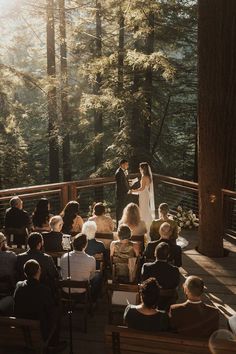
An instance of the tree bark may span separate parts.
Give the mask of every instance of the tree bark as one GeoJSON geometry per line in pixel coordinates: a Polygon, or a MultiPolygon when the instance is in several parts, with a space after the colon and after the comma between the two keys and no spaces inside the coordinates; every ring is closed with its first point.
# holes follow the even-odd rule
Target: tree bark
{"type": "Polygon", "coordinates": [[[54,81],[56,77],[55,47],[55,40],[54,17],[54,0],[47,0],[47,74],[50,81],[50,88],[47,95],[48,109],[48,124],[49,146],[49,179],[51,183],[59,181],[59,155],[58,138],[57,115],[57,95],[55,83],[54,81]]]}
{"type": "Polygon", "coordinates": [[[199,233],[200,237],[199,244],[199,251],[207,256],[218,257],[223,256],[223,240],[224,230],[222,188],[232,189],[234,185],[236,148],[235,144],[236,128],[236,45],[236,9],[234,0],[199,0],[199,114],[198,118],[199,128],[199,141],[198,148],[199,166],[198,170],[199,180],[199,208],[200,218],[199,233]]]}
{"type": "MultiPolygon", "coordinates": [[[[102,34],[101,13],[101,4],[99,0],[96,0],[96,55],[98,58],[101,57],[102,53],[102,34]]],[[[101,134],[103,133],[103,121],[102,112],[100,111],[95,111],[94,116],[94,128],[95,138],[101,134]]],[[[99,140],[100,141],[95,143],[95,170],[96,170],[100,167],[103,160],[103,142],[99,140]]],[[[101,86],[102,78],[100,73],[99,72],[96,76],[96,83],[94,87],[94,94],[99,95],[101,86]]]]}
{"type": "MultiPolygon", "coordinates": [[[[153,69],[149,68],[146,70],[145,77],[145,81],[144,85],[145,91],[145,96],[147,107],[147,115],[146,119],[144,123],[144,141],[145,149],[150,153],[151,135],[152,110],[153,88],[152,82],[153,76],[152,70],[153,69]]],[[[148,21],[149,33],[146,40],[146,54],[150,55],[151,54],[153,53],[154,49],[154,41],[155,37],[154,35],[155,17],[153,12],[150,12],[148,16],[148,21]]]]}
{"type": "Polygon", "coordinates": [[[69,132],[70,128],[69,121],[69,113],[68,96],[67,92],[68,88],[68,81],[67,58],[67,45],[66,30],[65,7],[65,0],[59,0],[60,24],[59,29],[60,27],[60,52],[61,74],[61,107],[62,125],[62,129],[63,141],[62,146],[63,180],[65,181],[69,181],[72,179],[71,174],[71,166],[70,145],[70,136],[69,132]]]}
{"type": "MultiPolygon", "coordinates": [[[[95,142],[94,156],[95,168],[95,172],[102,165],[103,159],[103,140],[102,136],[103,132],[103,116],[101,110],[95,110],[94,115],[94,129],[95,139],[99,136],[99,140],[95,142]]],[[[102,55],[102,34],[101,11],[101,2],[98,0],[96,0],[96,55],[99,59],[102,55]]],[[[96,82],[94,88],[94,94],[99,95],[101,87],[102,81],[101,73],[97,73],[96,78],[96,82]]],[[[95,188],[95,201],[103,201],[104,198],[103,187],[98,187],[100,188],[95,188]]]]}
{"type": "MultiPolygon", "coordinates": [[[[124,85],[124,37],[125,33],[124,28],[124,16],[122,11],[120,11],[119,20],[119,36],[118,55],[118,82],[117,86],[118,96],[122,94],[124,85]]],[[[121,119],[119,119],[118,122],[118,128],[121,128],[122,124],[121,119]]]]}

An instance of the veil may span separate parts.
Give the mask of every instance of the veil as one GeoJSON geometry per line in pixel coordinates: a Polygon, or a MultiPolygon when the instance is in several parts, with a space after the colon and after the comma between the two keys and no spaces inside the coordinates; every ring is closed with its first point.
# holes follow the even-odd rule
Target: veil
{"type": "Polygon", "coordinates": [[[148,165],[148,169],[151,180],[150,187],[150,203],[151,215],[154,220],[155,218],[155,205],[154,188],[152,172],[150,166],[151,165],[148,165]]]}

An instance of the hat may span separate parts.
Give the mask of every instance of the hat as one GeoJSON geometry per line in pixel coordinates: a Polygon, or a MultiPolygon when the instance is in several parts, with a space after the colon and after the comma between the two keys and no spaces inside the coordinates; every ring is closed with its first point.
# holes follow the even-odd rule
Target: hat
{"type": "Polygon", "coordinates": [[[2,232],[0,232],[0,243],[4,242],[5,240],[6,242],[6,238],[2,232]]]}

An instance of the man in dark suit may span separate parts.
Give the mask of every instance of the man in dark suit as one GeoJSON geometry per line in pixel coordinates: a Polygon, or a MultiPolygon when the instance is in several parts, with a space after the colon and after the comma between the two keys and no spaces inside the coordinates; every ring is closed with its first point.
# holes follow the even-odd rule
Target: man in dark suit
{"type": "Polygon", "coordinates": [[[66,346],[66,342],[59,342],[59,308],[56,307],[51,293],[50,288],[40,282],[41,272],[40,264],[36,260],[30,259],[24,265],[24,272],[26,279],[17,283],[14,295],[15,304],[14,309],[14,313],[16,317],[36,320],[40,321],[42,336],[44,340],[49,342],[49,351],[55,353],[64,350],[66,346]]]}
{"type": "Polygon", "coordinates": [[[23,210],[23,203],[21,199],[17,196],[14,197],[10,199],[10,208],[7,209],[5,215],[5,219],[4,223],[5,227],[5,231],[8,237],[8,242],[13,242],[19,246],[19,247],[23,244],[25,244],[25,241],[28,234],[28,230],[30,229],[31,225],[31,221],[29,215],[27,211],[23,210]],[[14,235],[14,240],[9,240],[10,235],[14,235]]]}
{"type": "Polygon", "coordinates": [[[201,298],[204,291],[204,284],[201,278],[194,276],[189,276],[186,280],[183,286],[187,301],[181,304],[177,304],[171,305],[169,314],[171,322],[172,327],[179,333],[186,336],[197,337],[209,337],[214,331],[218,329],[219,325],[219,310],[209,305],[204,304],[201,298]]]}
{"type": "Polygon", "coordinates": [[[178,268],[168,263],[167,261],[169,254],[169,246],[166,242],[162,242],[157,245],[155,252],[156,256],[156,260],[151,263],[144,263],[142,269],[141,273],[142,281],[152,277],[156,278],[160,286],[165,289],[171,289],[175,288],[179,285],[180,279],[180,274],[178,268]]]}
{"type": "Polygon", "coordinates": [[[172,233],[172,229],[169,223],[165,222],[160,226],[159,232],[161,236],[161,238],[160,239],[156,241],[152,241],[148,243],[144,252],[144,257],[145,255],[146,259],[151,260],[155,258],[155,251],[156,247],[159,243],[164,242],[168,243],[169,247],[169,253],[168,262],[172,262],[175,266],[180,267],[182,266],[182,250],[180,246],[176,245],[174,245],[172,241],[170,239],[172,233]]]}
{"type": "Polygon", "coordinates": [[[169,246],[166,242],[162,242],[157,245],[155,252],[156,258],[155,262],[149,263],[144,263],[142,269],[141,273],[141,277],[142,281],[152,277],[156,278],[156,279],[163,290],[162,290],[158,304],[158,308],[162,310],[168,309],[171,304],[175,303],[177,296],[176,288],[178,287],[180,280],[180,274],[178,268],[168,263],[167,261],[169,254],[169,246]]]}
{"type": "Polygon", "coordinates": [[[29,259],[33,259],[37,261],[40,265],[42,273],[41,276],[41,281],[52,289],[52,293],[56,295],[57,283],[56,285],[59,275],[53,260],[52,257],[42,252],[43,243],[43,239],[41,233],[34,232],[29,235],[28,242],[29,249],[25,253],[17,254],[16,272],[17,276],[17,280],[25,280],[24,265],[29,259]]]}
{"type": "Polygon", "coordinates": [[[123,210],[128,203],[128,193],[130,189],[129,184],[127,177],[127,172],[129,165],[127,160],[123,159],[120,162],[120,166],[117,170],[115,174],[116,184],[116,215],[117,225],[122,216],[123,210]]]}

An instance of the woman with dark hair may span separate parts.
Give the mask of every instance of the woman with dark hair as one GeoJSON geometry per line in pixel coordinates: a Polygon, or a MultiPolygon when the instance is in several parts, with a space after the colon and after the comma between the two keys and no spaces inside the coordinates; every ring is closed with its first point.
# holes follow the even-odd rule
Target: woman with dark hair
{"type": "Polygon", "coordinates": [[[169,319],[168,314],[164,311],[158,310],[157,306],[160,295],[160,287],[158,283],[155,278],[149,278],[140,285],[140,290],[141,304],[137,305],[128,305],[125,310],[124,315],[124,321],[128,327],[138,330],[151,331],[151,332],[160,331],[167,331],[169,328],[169,319]]]}
{"type": "Polygon", "coordinates": [[[38,202],[34,211],[32,215],[33,229],[35,231],[41,232],[42,231],[50,231],[49,220],[52,216],[52,214],[50,214],[50,206],[49,202],[47,198],[41,198],[38,202]]]}
{"type": "Polygon", "coordinates": [[[62,231],[63,233],[72,235],[72,236],[80,232],[81,232],[83,224],[83,220],[79,214],[79,203],[76,201],[71,201],[66,204],[66,205],[63,210],[60,214],[63,219],[64,225],[63,223],[62,231]]]}
{"type": "Polygon", "coordinates": [[[105,215],[105,207],[103,203],[101,202],[99,202],[95,204],[93,208],[93,216],[88,219],[89,221],[93,221],[96,223],[97,227],[97,232],[100,233],[110,233],[114,231],[114,224],[112,218],[109,216],[105,215]]]}
{"type": "Polygon", "coordinates": [[[141,174],[140,187],[140,188],[135,189],[131,189],[131,193],[138,194],[139,196],[139,206],[141,218],[145,223],[148,230],[148,237],[149,235],[149,231],[152,221],[155,217],[155,211],[154,194],[153,181],[151,169],[148,163],[147,162],[143,162],[139,164],[139,169],[141,174]]]}
{"type": "Polygon", "coordinates": [[[122,219],[120,220],[120,224],[124,224],[128,225],[131,230],[131,234],[134,235],[144,235],[147,231],[147,229],[144,221],[142,219],[141,221],[140,211],[138,205],[134,203],[129,203],[125,208],[123,211],[122,219]]]}

